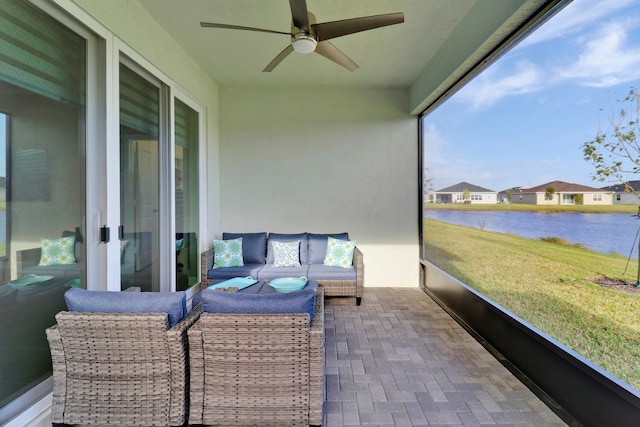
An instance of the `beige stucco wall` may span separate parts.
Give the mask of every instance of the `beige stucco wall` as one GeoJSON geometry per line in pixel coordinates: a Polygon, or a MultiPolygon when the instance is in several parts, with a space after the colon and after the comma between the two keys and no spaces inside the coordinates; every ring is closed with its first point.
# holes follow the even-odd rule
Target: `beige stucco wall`
{"type": "Polygon", "coordinates": [[[223,231],[316,232],[320,233],[349,231],[351,237],[357,241],[365,256],[365,286],[418,286],[418,119],[407,115],[407,94],[399,90],[280,89],[220,88],[221,162],[221,227],[223,231]]]}

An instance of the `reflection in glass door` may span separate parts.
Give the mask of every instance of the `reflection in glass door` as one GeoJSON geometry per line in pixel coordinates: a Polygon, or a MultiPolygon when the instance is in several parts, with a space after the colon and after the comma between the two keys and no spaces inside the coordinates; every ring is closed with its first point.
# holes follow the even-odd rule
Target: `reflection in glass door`
{"type": "Polygon", "coordinates": [[[132,286],[140,287],[144,291],[160,291],[159,272],[159,175],[160,93],[159,88],[143,78],[124,65],[120,65],[120,174],[121,222],[123,229],[121,244],[121,286],[123,290],[132,286]]]}
{"type": "Polygon", "coordinates": [[[198,133],[199,135],[198,113],[176,98],[175,103],[175,216],[176,242],[176,290],[184,290],[196,284],[199,280],[198,258],[199,198],[199,169],[198,164],[199,156],[198,133]]]}

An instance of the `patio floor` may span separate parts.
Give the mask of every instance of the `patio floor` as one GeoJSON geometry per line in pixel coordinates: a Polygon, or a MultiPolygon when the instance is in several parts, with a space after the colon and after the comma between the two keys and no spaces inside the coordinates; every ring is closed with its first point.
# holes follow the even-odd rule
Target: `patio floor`
{"type": "Polygon", "coordinates": [[[560,426],[566,424],[459,325],[426,294],[418,288],[366,288],[361,306],[357,307],[352,298],[327,298],[325,308],[327,400],[325,404],[325,426],[330,427],[353,426],[414,426],[459,425],[467,426],[498,425],[560,426]]]}

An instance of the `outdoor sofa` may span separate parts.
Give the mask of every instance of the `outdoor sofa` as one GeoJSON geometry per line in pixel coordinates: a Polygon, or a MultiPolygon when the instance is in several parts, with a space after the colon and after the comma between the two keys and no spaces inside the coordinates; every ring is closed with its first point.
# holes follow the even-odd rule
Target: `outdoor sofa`
{"type": "Polygon", "coordinates": [[[215,246],[201,254],[201,282],[208,284],[215,280],[224,280],[236,277],[251,277],[258,280],[271,280],[283,277],[305,277],[311,281],[317,281],[319,286],[324,288],[324,296],[350,296],[356,298],[356,304],[360,305],[363,294],[364,276],[363,253],[354,245],[352,258],[350,264],[338,267],[325,265],[329,238],[344,242],[349,240],[348,233],[319,234],[309,233],[288,234],[260,232],[256,233],[234,233],[224,232],[220,243],[241,239],[241,265],[220,267],[214,267],[216,260],[215,246]],[[279,266],[275,263],[276,259],[274,245],[294,243],[300,241],[297,252],[299,264],[290,266],[279,266]]]}

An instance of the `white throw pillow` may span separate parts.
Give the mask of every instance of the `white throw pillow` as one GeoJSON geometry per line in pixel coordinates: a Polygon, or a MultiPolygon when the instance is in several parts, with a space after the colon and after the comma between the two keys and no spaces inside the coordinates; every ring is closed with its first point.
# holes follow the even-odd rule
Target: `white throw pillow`
{"type": "Polygon", "coordinates": [[[278,241],[271,242],[274,255],[274,267],[300,267],[299,253],[300,241],[286,242],[276,242],[278,241]]]}

